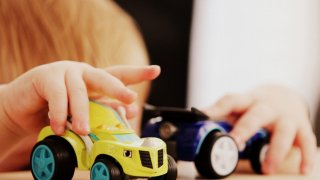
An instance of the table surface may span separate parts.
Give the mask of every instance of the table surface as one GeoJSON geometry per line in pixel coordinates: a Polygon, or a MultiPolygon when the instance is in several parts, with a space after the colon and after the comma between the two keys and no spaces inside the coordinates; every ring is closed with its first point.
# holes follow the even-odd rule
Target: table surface
{"type": "MultiPolygon", "coordinates": [[[[258,175],[253,173],[248,162],[249,161],[240,161],[237,168],[236,172],[226,179],[242,180],[243,179],[248,180],[252,179],[257,180],[288,179],[293,180],[297,180],[301,179],[306,180],[320,180],[320,147],[317,153],[316,165],[311,174],[307,175],[300,175],[299,170],[300,154],[298,150],[292,150],[286,159],[280,166],[279,172],[273,175],[258,175]]],[[[188,162],[178,161],[178,179],[184,180],[187,179],[201,179],[198,174],[192,162],[188,162]]],[[[10,172],[0,173],[0,179],[22,179],[24,180],[29,179],[33,179],[32,176],[31,171],[19,171],[15,172],[10,172]]],[[[80,180],[90,179],[90,171],[84,171],[76,170],[75,174],[73,179],[80,180]]]]}

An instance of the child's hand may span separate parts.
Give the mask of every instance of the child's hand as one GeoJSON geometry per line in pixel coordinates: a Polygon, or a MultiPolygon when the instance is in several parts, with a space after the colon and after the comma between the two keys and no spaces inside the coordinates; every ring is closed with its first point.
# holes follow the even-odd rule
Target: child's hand
{"type": "Polygon", "coordinates": [[[108,97],[116,99],[123,103],[128,105],[127,107],[136,100],[137,94],[125,86],[137,83],[147,80],[151,80],[157,77],[161,69],[157,66],[117,66],[105,69],[99,69],[83,63],[68,61],[61,61],[53,63],[39,66],[25,73],[15,80],[8,84],[1,87],[0,98],[0,109],[5,112],[7,119],[4,123],[7,128],[21,136],[28,134],[35,133],[50,121],[50,124],[54,132],[59,135],[63,134],[65,130],[66,120],[69,113],[72,117],[72,129],[79,134],[87,134],[89,131],[89,97],[108,97]]]}
{"type": "Polygon", "coordinates": [[[263,161],[262,169],[264,173],[274,173],[277,169],[280,162],[283,161],[288,152],[293,145],[300,148],[302,156],[302,160],[300,166],[301,173],[306,173],[310,172],[314,164],[314,158],[316,154],[316,139],[313,133],[309,118],[308,110],[301,97],[286,88],[277,86],[266,86],[255,89],[252,93],[247,94],[232,94],[224,97],[211,107],[206,109],[205,111],[211,118],[225,118],[235,126],[230,134],[235,138],[240,147],[261,128],[266,128],[271,134],[271,138],[270,147],[268,151],[264,163],[263,161]]]}

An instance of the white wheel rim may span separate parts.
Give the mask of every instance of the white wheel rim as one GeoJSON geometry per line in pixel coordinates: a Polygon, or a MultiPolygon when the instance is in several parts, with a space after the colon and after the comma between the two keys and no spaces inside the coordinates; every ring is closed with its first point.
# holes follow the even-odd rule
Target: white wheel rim
{"type": "Polygon", "coordinates": [[[261,148],[259,156],[260,165],[261,164],[264,162],[266,155],[267,152],[269,148],[269,145],[265,145],[261,148]]]}
{"type": "Polygon", "coordinates": [[[214,170],[217,174],[221,176],[225,176],[229,174],[234,171],[238,162],[238,149],[236,144],[233,140],[233,139],[227,136],[222,136],[215,142],[212,148],[211,155],[211,164],[214,170]]]}

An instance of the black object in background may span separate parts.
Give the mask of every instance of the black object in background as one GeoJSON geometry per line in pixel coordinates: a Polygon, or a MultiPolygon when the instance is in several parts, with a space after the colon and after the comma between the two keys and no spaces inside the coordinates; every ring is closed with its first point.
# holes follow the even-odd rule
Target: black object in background
{"type": "Polygon", "coordinates": [[[315,131],[317,139],[317,146],[320,147],[320,104],[319,102],[318,108],[318,112],[316,117],[317,117],[315,120],[315,131]]]}
{"type": "Polygon", "coordinates": [[[160,76],[157,80],[153,81],[148,103],[159,106],[186,107],[186,101],[187,75],[188,63],[189,41],[191,23],[192,7],[192,0],[116,0],[116,2],[134,18],[138,25],[143,35],[152,64],[157,64],[161,66],[162,72],[160,76]]]}

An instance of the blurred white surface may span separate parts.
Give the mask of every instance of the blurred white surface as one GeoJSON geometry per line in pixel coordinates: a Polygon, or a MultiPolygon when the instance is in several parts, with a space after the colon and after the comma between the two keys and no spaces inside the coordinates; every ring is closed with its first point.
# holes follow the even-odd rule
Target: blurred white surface
{"type": "Polygon", "coordinates": [[[283,84],[294,89],[303,95],[307,100],[311,108],[312,117],[314,117],[317,104],[319,100],[320,86],[320,0],[240,0],[202,0],[200,1],[195,1],[192,31],[190,56],[191,60],[189,70],[188,105],[199,107],[210,105],[223,95],[232,92],[243,92],[261,84],[272,83],[283,84]]]}

